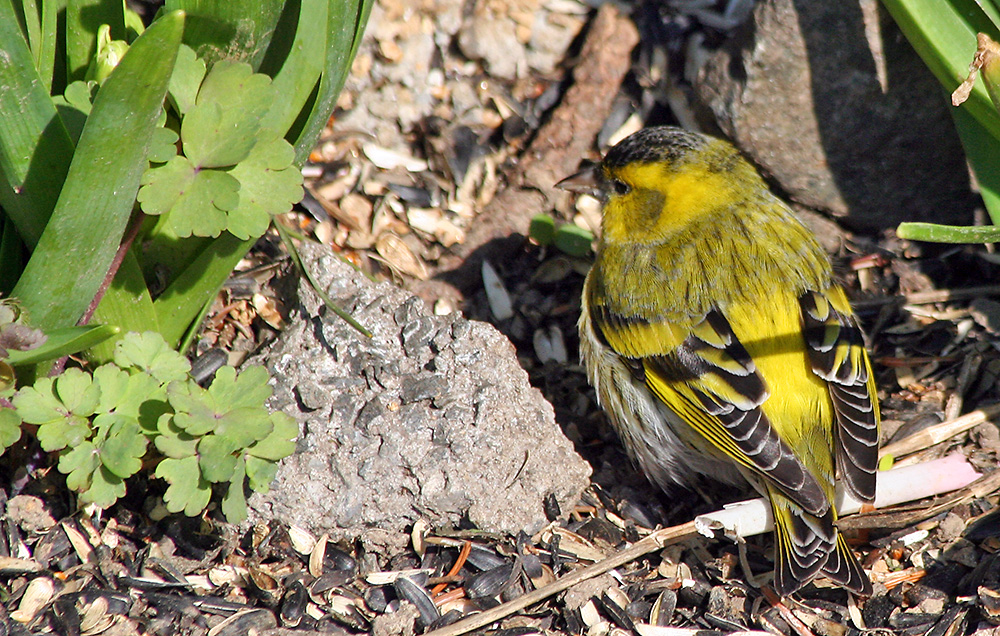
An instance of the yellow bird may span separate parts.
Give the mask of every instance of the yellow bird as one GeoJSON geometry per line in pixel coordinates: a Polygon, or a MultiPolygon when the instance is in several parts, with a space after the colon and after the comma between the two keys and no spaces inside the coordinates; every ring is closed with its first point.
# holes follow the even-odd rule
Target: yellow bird
{"type": "Polygon", "coordinates": [[[795,592],[820,574],[861,595],[871,595],[871,584],[835,524],[838,515],[833,504],[835,469],[851,494],[863,502],[873,502],[875,493],[879,419],[875,382],[861,332],[843,289],[833,282],[831,266],[822,247],[782,200],[771,193],[755,169],[726,141],[672,127],[653,127],[637,132],[612,148],[602,162],[559,183],[562,188],[597,193],[603,200],[602,232],[594,264],[585,282],[580,322],[581,354],[601,404],[628,451],[649,478],[664,489],[687,482],[698,472],[730,484],[745,478],[770,501],[775,527],[775,590],[783,596],[795,592]]]}

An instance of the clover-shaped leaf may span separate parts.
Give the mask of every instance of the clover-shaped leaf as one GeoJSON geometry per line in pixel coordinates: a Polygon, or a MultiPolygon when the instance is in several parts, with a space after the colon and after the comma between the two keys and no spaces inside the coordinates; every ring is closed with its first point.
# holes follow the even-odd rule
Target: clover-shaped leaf
{"type": "Polygon", "coordinates": [[[105,466],[101,465],[93,472],[90,488],[81,492],[79,498],[81,503],[91,503],[101,508],[108,508],[126,494],[126,487],[123,479],[109,471],[105,466]]]}
{"type": "Polygon", "coordinates": [[[218,414],[214,407],[214,401],[210,400],[208,392],[193,383],[187,382],[173,382],[168,385],[167,390],[168,399],[175,412],[170,423],[192,436],[201,436],[213,431],[218,424],[218,414]]]}
{"type": "Polygon", "coordinates": [[[229,231],[240,238],[262,235],[266,230],[271,216],[287,213],[303,196],[301,171],[294,166],[294,148],[280,136],[268,140],[260,140],[247,157],[228,172],[241,183],[239,207],[230,214],[229,231]]]}
{"type": "Polygon", "coordinates": [[[72,368],[67,370],[56,378],[54,384],[54,393],[66,408],[72,413],[83,416],[89,416],[95,412],[100,401],[100,387],[93,382],[93,377],[79,369],[72,368]]]}
{"type": "Polygon", "coordinates": [[[194,106],[198,91],[205,76],[206,70],[206,64],[195,52],[191,47],[182,44],[178,51],[173,72],[168,85],[168,92],[178,110],[182,114],[186,113],[194,106]]]}
{"type": "Polygon", "coordinates": [[[248,448],[247,453],[254,457],[267,460],[277,461],[292,454],[295,450],[295,441],[298,434],[298,424],[293,418],[284,413],[276,412],[268,414],[272,424],[272,430],[268,435],[248,448]]]}
{"type": "Polygon", "coordinates": [[[118,414],[102,414],[97,417],[94,424],[96,428],[106,430],[103,441],[100,445],[100,459],[104,466],[113,474],[122,479],[127,478],[139,471],[142,465],[141,459],[146,451],[148,439],[142,432],[135,418],[118,414]]]}
{"type": "Polygon", "coordinates": [[[37,437],[43,449],[49,452],[59,450],[68,446],[76,446],[92,434],[88,417],[93,415],[100,400],[100,389],[90,376],[78,369],[69,369],[54,380],[50,378],[40,378],[34,386],[22,388],[13,398],[13,403],[19,414],[25,422],[39,425],[37,437]]]}
{"type": "Polygon", "coordinates": [[[63,452],[58,463],[59,470],[67,475],[67,486],[79,493],[79,498],[82,503],[92,503],[102,508],[109,507],[125,494],[126,488],[123,480],[106,469],[102,464],[99,451],[95,445],[89,442],[84,442],[74,448],[63,452]]]}
{"type": "Polygon", "coordinates": [[[195,456],[197,451],[197,445],[200,438],[192,436],[173,424],[173,413],[165,413],[159,417],[157,430],[160,434],[154,438],[154,446],[167,457],[178,459],[195,456]]]}
{"type": "Polygon", "coordinates": [[[178,237],[198,236],[207,237],[217,237],[228,225],[228,212],[239,204],[239,181],[225,172],[217,170],[199,169],[185,157],[178,156],[163,164],[149,169],[144,173],[137,199],[146,214],[159,215],[169,212],[168,223],[170,230],[178,237]]]}
{"type": "Polygon", "coordinates": [[[59,458],[58,469],[67,476],[67,487],[78,492],[82,492],[90,488],[94,472],[101,466],[100,454],[95,444],[88,442],[83,442],[64,452],[59,458]]]}
{"type": "Polygon", "coordinates": [[[263,493],[267,493],[277,473],[278,465],[276,462],[255,457],[248,455],[245,459],[247,476],[250,487],[255,491],[263,493]]]}
{"type": "Polygon", "coordinates": [[[134,368],[144,371],[161,382],[167,382],[186,379],[190,370],[190,364],[188,360],[168,346],[160,334],[153,332],[138,333],[129,332],[116,345],[114,353],[114,362],[123,368],[134,368]]]}
{"type": "Polygon", "coordinates": [[[78,141],[91,110],[93,100],[99,88],[96,81],[76,81],[67,86],[63,95],[53,97],[53,102],[72,140],[78,141]]]}
{"type": "Polygon", "coordinates": [[[7,408],[0,408],[0,455],[4,450],[12,445],[20,439],[22,431],[21,430],[22,419],[15,409],[7,408]]]}
{"type": "Polygon", "coordinates": [[[217,483],[227,481],[232,478],[238,459],[234,454],[240,447],[230,439],[219,435],[206,435],[198,444],[199,465],[203,476],[206,480],[217,483]]]}
{"type": "Polygon", "coordinates": [[[265,438],[271,433],[273,427],[268,413],[265,408],[259,407],[243,407],[231,410],[218,418],[218,423],[214,431],[216,435],[227,438],[239,449],[245,448],[256,442],[265,438]]]}
{"type": "Polygon", "coordinates": [[[232,408],[249,407],[262,407],[264,403],[273,393],[273,389],[268,385],[269,377],[267,372],[262,366],[251,366],[244,369],[237,378],[236,370],[229,366],[224,366],[217,371],[215,378],[207,391],[218,406],[227,405],[232,408]]]}
{"type": "Polygon", "coordinates": [[[177,155],[177,143],[179,136],[175,131],[168,128],[158,127],[152,133],[150,148],[148,155],[148,161],[156,163],[166,163],[177,155]]]}
{"type": "Polygon", "coordinates": [[[244,160],[256,143],[261,121],[276,97],[270,78],[266,75],[254,73],[248,64],[222,59],[212,67],[201,86],[194,107],[187,112],[182,121],[181,134],[185,154],[198,168],[213,168],[231,166],[244,160]],[[240,95],[238,100],[233,100],[233,95],[240,95]]]}
{"type": "Polygon", "coordinates": [[[188,516],[195,516],[201,513],[209,503],[211,492],[211,484],[202,477],[197,458],[193,456],[182,459],[164,459],[157,467],[155,475],[166,480],[170,484],[164,495],[164,502],[168,512],[183,512],[188,516]]]}
{"type": "Polygon", "coordinates": [[[245,480],[245,466],[241,458],[235,467],[227,490],[222,502],[222,511],[229,523],[239,523],[247,518],[247,508],[246,499],[244,494],[245,480]]]}

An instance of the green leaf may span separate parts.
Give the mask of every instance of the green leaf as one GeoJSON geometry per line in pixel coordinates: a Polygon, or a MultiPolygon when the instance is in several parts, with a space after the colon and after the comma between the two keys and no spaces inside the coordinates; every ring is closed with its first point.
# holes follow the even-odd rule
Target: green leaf
{"type": "Polygon", "coordinates": [[[141,459],[145,453],[148,439],[141,431],[137,422],[134,418],[120,415],[101,415],[100,417],[115,417],[105,440],[101,445],[100,454],[103,465],[113,474],[121,479],[125,479],[138,472],[142,466],[141,459]]]}
{"type": "Polygon", "coordinates": [[[542,246],[546,246],[552,243],[555,233],[555,222],[551,215],[543,213],[535,216],[531,219],[529,226],[529,237],[542,246]]]}
{"type": "Polygon", "coordinates": [[[191,436],[201,436],[214,431],[218,423],[217,414],[204,389],[188,382],[173,382],[168,385],[167,390],[168,399],[175,412],[171,422],[191,436]]]}
{"type": "MultiPolygon", "coordinates": [[[[990,11],[985,10],[990,3],[980,3],[975,0],[951,0],[944,2],[937,0],[882,0],[882,4],[886,7],[910,43],[949,94],[967,77],[969,65],[977,48],[976,32],[984,32],[996,39],[1000,38],[1000,33],[994,20],[995,8],[989,7],[990,11]]],[[[1000,137],[1000,118],[981,82],[977,82],[965,106],[973,116],[989,129],[992,137],[1000,137]]]]}
{"type": "Polygon", "coordinates": [[[228,366],[223,366],[217,372],[214,380],[208,390],[216,405],[220,407],[224,405],[234,409],[242,407],[262,407],[264,403],[272,394],[274,390],[268,385],[269,377],[267,370],[260,366],[251,366],[244,369],[237,377],[235,368],[228,366]]]}
{"type": "Polygon", "coordinates": [[[72,490],[79,492],[87,491],[91,486],[94,472],[98,470],[101,464],[99,452],[94,444],[90,442],[84,442],[64,452],[59,458],[58,469],[67,476],[67,486],[72,490]]]}
{"type": "Polygon", "coordinates": [[[89,326],[69,327],[51,330],[47,334],[48,338],[44,344],[37,348],[27,351],[10,351],[8,362],[14,366],[36,364],[80,352],[108,339],[116,335],[119,331],[117,327],[104,325],[93,325],[89,326]]]}
{"type": "Polygon", "coordinates": [[[251,455],[245,458],[246,469],[249,485],[253,490],[262,493],[267,493],[277,474],[278,464],[273,461],[258,458],[251,455]]]}
{"type": "Polygon", "coordinates": [[[221,59],[237,59],[248,62],[254,67],[258,65],[267,48],[284,4],[284,0],[258,0],[254,2],[234,2],[226,0],[166,0],[166,10],[185,10],[189,15],[189,24],[185,31],[184,42],[196,50],[199,56],[205,58],[210,65],[221,59]]]}
{"type": "Polygon", "coordinates": [[[128,52],[100,90],[84,129],[56,207],[12,294],[18,297],[32,316],[35,326],[46,331],[74,325],[83,314],[100,287],[118,248],[133,207],[141,176],[146,167],[151,137],[159,116],[183,27],[183,14],[167,14],[159,17],[148,30],[133,43],[128,52]]]}
{"type": "Polygon", "coordinates": [[[951,110],[958,133],[969,162],[975,175],[978,187],[988,213],[994,225],[1000,224],[1000,163],[997,159],[1000,154],[1000,135],[995,135],[964,107],[951,110]]]}
{"type": "Polygon", "coordinates": [[[1000,227],[992,226],[951,226],[928,223],[914,222],[900,223],[896,231],[897,236],[902,239],[941,243],[960,244],[976,244],[1000,242],[1000,227]]]}
{"type": "Polygon", "coordinates": [[[206,73],[206,65],[204,61],[196,56],[195,51],[186,45],[181,45],[178,54],[173,74],[170,80],[168,91],[179,113],[184,114],[194,107],[199,89],[206,73]]]}
{"type": "Polygon", "coordinates": [[[154,130],[149,157],[149,161],[159,163],[165,163],[177,156],[177,148],[176,144],[179,139],[179,135],[174,131],[168,128],[159,127],[154,130]]]}
{"type": "Polygon", "coordinates": [[[593,239],[593,234],[589,231],[572,224],[564,224],[557,229],[553,237],[553,244],[560,250],[569,255],[579,257],[585,256],[590,252],[593,239]]]}
{"type": "Polygon", "coordinates": [[[157,467],[154,475],[165,480],[170,484],[164,495],[164,502],[167,510],[174,513],[183,511],[187,516],[195,516],[201,513],[209,503],[211,492],[211,484],[203,478],[199,469],[197,456],[181,459],[164,459],[157,467]]]}
{"type": "Polygon", "coordinates": [[[114,362],[123,368],[135,368],[145,372],[163,383],[187,379],[190,369],[190,364],[187,359],[171,349],[159,334],[154,332],[146,332],[141,334],[130,332],[115,347],[114,362]]]}
{"type": "Polygon", "coordinates": [[[244,462],[240,459],[235,468],[227,490],[222,502],[222,511],[229,523],[240,523],[247,518],[247,506],[244,492],[246,477],[245,478],[246,471],[244,462]]]}
{"type": "Polygon", "coordinates": [[[177,156],[166,163],[149,169],[143,176],[142,187],[138,193],[138,200],[144,212],[151,215],[170,214],[167,218],[170,230],[178,237],[200,236],[215,237],[228,227],[228,212],[234,210],[240,203],[240,182],[227,173],[219,170],[199,169],[185,157],[177,156]]]}
{"type": "Polygon", "coordinates": [[[274,138],[269,141],[262,141],[257,144],[246,159],[228,172],[240,182],[239,205],[229,216],[228,230],[241,239],[261,236],[270,224],[271,216],[287,213],[293,205],[301,200],[303,195],[301,171],[293,165],[294,149],[284,139],[274,138]]]}
{"type": "Polygon", "coordinates": [[[92,434],[88,418],[73,415],[69,415],[64,418],[40,424],[36,435],[43,450],[50,453],[67,447],[76,448],[92,434]]]}
{"type": "Polygon", "coordinates": [[[20,389],[14,397],[13,402],[18,412],[25,422],[33,424],[42,424],[59,420],[67,416],[69,411],[53,393],[53,380],[49,378],[40,378],[31,386],[20,389]]]}
{"type": "Polygon", "coordinates": [[[276,97],[268,76],[254,73],[248,64],[222,60],[210,70],[199,91],[195,106],[184,116],[181,126],[184,154],[200,169],[232,166],[246,159],[257,141],[261,120],[276,97]],[[238,100],[233,100],[233,95],[240,95],[238,100]]]}
{"type": "Polygon", "coordinates": [[[54,379],[54,394],[69,411],[77,415],[89,416],[95,413],[100,400],[100,387],[93,382],[92,376],[76,368],[70,368],[54,379]]]}
{"type": "Polygon", "coordinates": [[[98,47],[98,33],[102,25],[110,25],[109,38],[124,40],[125,33],[124,3],[111,0],[68,0],[66,7],[66,44],[67,70],[71,80],[81,79],[86,72],[92,57],[96,54],[98,47]]]}
{"type": "Polygon", "coordinates": [[[329,35],[325,51],[326,58],[324,71],[321,76],[315,100],[293,145],[296,151],[296,164],[302,165],[315,145],[333,110],[337,99],[362,39],[363,31],[369,17],[374,0],[329,0],[327,31],[329,35]]]}
{"type": "Polygon", "coordinates": [[[169,413],[161,416],[158,429],[161,434],[154,438],[154,444],[159,451],[168,458],[181,459],[195,456],[197,452],[197,447],[200,437],[194,437],[173,425],[169,413]]]}
{"type": "Polygon", "coordinates": [[[272,427],[270,434],[248,448],[247,453],[254,457],[274,461],[279,460],[290,455],[295,451],[298,434],[298,424],[293,418],[282,412],[271,412],[270,416],[272,427]]]}
{"type": "Polygon", "coordinates": [[[154,306],[161,333],[171,346],[176,346],[206,304],[211,301],[256,240],[241,240],[227,232],[213,241],[192,260],[188,266],[155,301],[154,306]]]}
{"type": "MultiPolygon", "coordinates": [[[[328,9],[330,0],[300,0],[296,19],[283,20],[279,23],[260,71],[273,77],[273,86],[282,99],[275,101],[261,125],[282,135],[291,128],[309,102],[324,68],[326,54],[328,9]]],[[[294,8],[294,3],[286,3],[286,11],[294,8]]]]}
{"type": "MultiPolygon", "coordinates": [[[[115,326],[120,329],[119,333],[145,330],[160,331],[160,324],[136,255],[140,248],[137,241],[125,254],[120,267],[113,281],[96,309],[93,321],[115,326]]],[[[111,360],[118,340],[117,336],[87,350],[88,357],[91,361],[99,364],[111,360]]]]}
{"type": "Polygon", "coordinates": [[[85,504],[91,503],[101,508],[108,508],[127,493],[124,481],[119,477],[110,472],[107,468],[102,465],[93,472],[90,488],[80,493],[80,502],[85,504]]]}
{"type": "Polygon", "coordinates": [[[203,477],[210,482],[220,483],[230,480],[236,467],[238,458],[234,454],[240,447],[228,438],[218,435],[207,435],[198,442],[199,464],[203,477]]]}
{"type": "MultiPolygon", "coordinates": [[[[101,413],[110,413],[118,408],[123,397],[126,393],[131,376],[128,372],[113,364],[104,364],[93,371],[93,382],[100,388],[101,396],[96,412],[101,413]]],[[[141,374],[135,377],[143,377],[141,374]]]]}
{"type": "Polygon", "coordinates": [[[53,97],[53,102],[73,142],[77,143],[80,138],[88,116],[92,109],[93,102],[99,89],[97,82],[91,81],[77,81],[69,85],[62,96],[53,97]]]}
{"type": "Polygon", "coordinates": [[[22,419],[15,409],[7,408],[0,408],[0,455],[2,455],[4,450],[18,441],[21,436],[21,429],[22,419]]]}
{"type": "Polygon", "coordinates": [[[29,248],[36,245],[55,206],[74,152],[74,145],[47,90],[49,82],[35,73],[32,55],[21,31],[13,3],[0,1],[0,51],[4,52],[0,64],[0,135],[0,204],[29,248]]]}

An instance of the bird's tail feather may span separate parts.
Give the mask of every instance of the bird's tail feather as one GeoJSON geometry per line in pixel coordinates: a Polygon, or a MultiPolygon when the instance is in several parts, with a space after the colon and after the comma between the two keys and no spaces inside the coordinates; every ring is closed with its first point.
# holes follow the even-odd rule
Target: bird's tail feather
{"type": "Polygon", "coordinates": [[[832,508],[822,517],[811,516],[778,492],[768,488],[769,492],[775,529],[775,571],[774,586],[779,595],[785,596],[795,592],[822,573],[835,582],[861,595],[871,595],[871,584],[843,537],[838,532],[834,524],[836,515],[832,508]]]}

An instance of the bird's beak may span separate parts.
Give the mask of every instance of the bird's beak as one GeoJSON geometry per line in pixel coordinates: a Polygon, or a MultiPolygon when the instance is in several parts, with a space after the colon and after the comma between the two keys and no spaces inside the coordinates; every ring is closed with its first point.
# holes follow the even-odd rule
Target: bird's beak
{"type": "Polygon", "coordinates": [[[598,198],[601,198],[601,184],[599,164],[593,164],[556,183],[554,187],[581,194],[588,194],[598,198]]]}

